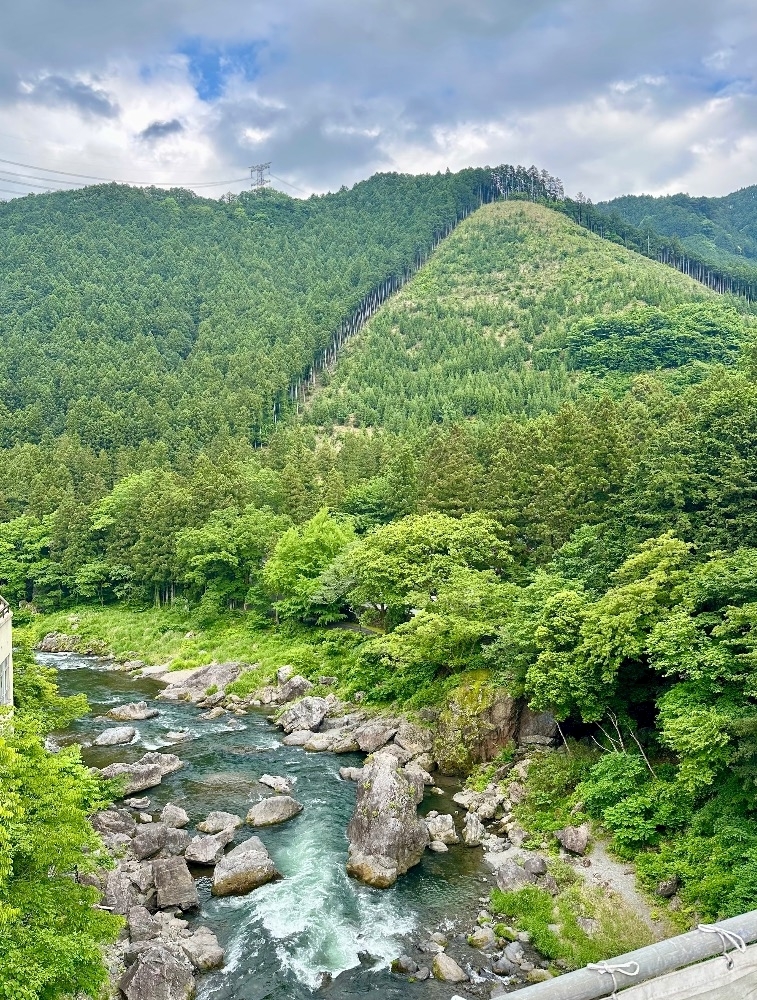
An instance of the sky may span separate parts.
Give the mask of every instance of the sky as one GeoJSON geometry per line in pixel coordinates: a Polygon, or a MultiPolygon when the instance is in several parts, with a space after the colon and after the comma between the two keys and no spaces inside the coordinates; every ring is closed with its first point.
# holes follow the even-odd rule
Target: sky
{"type": "Polygon", "coordinates": [[[0,7],[0,197],[74,187],[103,180],[185,186],[212,198],[249,188],[250,165],[270,161],[274,187],[296,196],[339,189],[379,171],[425,172],[506,163],[535,164],[561,177],[569,195],[581,191],[596,201],[627,193],[720,195],[757,182],[757,7],[752,0],[316,0],[4,0],[0,7]]]}

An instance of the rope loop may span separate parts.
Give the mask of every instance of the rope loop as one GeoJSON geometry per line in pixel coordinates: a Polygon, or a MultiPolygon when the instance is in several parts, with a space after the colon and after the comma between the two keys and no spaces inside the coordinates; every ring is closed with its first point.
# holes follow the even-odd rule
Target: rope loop
{"type": "Polygon", "coordinates": [[[746,944],[742,937],[717,925],[700,923],[696,929],[705,933],[713,933],[719,935],[723,950],[722,956],[726,961],[727,967],[729,971],[733,968],[733,959],[727,952],[729,945],[742,953],[746,951],[746,944]]]}
{"type": "Polygon", "coordinates": [[[610,1000],[617,997],[618,984],[616,976],[621,975],[629,977],[633,977],[637,976],[640,970],[639,964],[633,961],[622,964],[612,964],[607,962],[599,963],[591,963],[586,966],[587,969],[598,972],[600,974],[607,974],[611,975],[613,984],[613,989],[610,1000]]]}

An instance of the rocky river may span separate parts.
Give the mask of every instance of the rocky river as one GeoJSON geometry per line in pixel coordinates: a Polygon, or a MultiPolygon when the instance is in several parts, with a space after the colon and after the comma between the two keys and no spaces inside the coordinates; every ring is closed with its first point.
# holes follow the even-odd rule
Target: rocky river
{"type": "MultiPolygon", "coordinates": [[[[500,989],[501,979],[489,973],[493,959],[467,944],[467,936],[476,925],[476,917],[495,882],[480,849],[457,844],[424,852],[420,861],[388,889],[371,888],[348,876],[345,867],[348,856],[347,828],[355,808],[356,784],[340,777],[340,769],[363,766],[363,753],[316,753],[284,743],[282,732],[269,722],[270,709],[245,706],[245,715],[213,713],[183,701],[157,700],[164,685],[148,677],[115,671],[107,661],[67,654],[39,654],[42,661],[57,668],[62,694],[85,693],[93,711],[56,740],[82,742],[86,763],[99,768],[137,761],[149,750],[178,755],[183,765],[154,787],[137,793],[150,801],[132,811],[137,822],[155,820],[169,801],[187,812],[189,833],[212,811],[222,810],[242,817],[272,790],[259,781],[264,774],[283,776],[292,783],[292,795],[304,808],[288,822],[252,830],[246,825],[237,830],[236,843],[258,834],[282,877],[244,895],[212,896],[209,868],[190,865],[200,902],[199,913],[177,914],[188,921],[188,931],[200,923],[215,934],[225,954],[223,967],[197,978],[197,996],[203,1000],[300,1000],[315,994],[339,1000],[364,996],[421,998],[488,997],[500,989]],[[431,978],[420,981],[391,972],[390,964],[401,955],[414,955],[415,965],[432,964],[436,947],[433,938],[450,941],[447,951],[471,978],[457,985],[431,978]],[[94,746],[96,738],[116,724],[104,715],[114,706],[142,700],[159,714],[131,723],[138,735],[128,745],[94,746]]],[[[434,786],[427,786],[418,810],[422,817],[432,811],[452,815],[460,832],[466,812],[451,799],[460,788],[458,781],[435,774],[434,786]]]]}

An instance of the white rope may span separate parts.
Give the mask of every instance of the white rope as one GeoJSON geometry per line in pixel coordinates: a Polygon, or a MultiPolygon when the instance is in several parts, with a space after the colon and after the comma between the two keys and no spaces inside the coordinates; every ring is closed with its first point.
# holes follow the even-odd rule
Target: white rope
{"type": "Polygon", "coordinates": [[[733,959],[726,953],[729,945],[741,952],[746,952],[746,944],[740,936],[717,925],[700,923],[697,928],[700,932],[717,934],[720,938],[723,949],[723,956],[730,971],[733,967],[733,959]]]}
{"type": "Polygon", "coordinates": [[[637,976],[640,970],[639,963],[632,961],[623,964],[599,963],[591,963],[586,966],[587,969],[603,974],[608,974],[612,976],[613,987],[613,991],[611,995],[611,999],[617,997],[618,983],[615,975],[623,975],[629,977],[633,977],[637,976]]]}

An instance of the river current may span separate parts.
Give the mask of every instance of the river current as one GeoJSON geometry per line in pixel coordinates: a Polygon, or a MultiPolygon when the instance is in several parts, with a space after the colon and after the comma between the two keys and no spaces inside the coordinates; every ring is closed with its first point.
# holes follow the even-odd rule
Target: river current
{"type": "MultiPolygon", "coordinates": [[[[420,939],[442,926],[452,934],[466,930],[491,884],[481,867],[481,851],[453,845],[445,855],[426,852],[423,861],[387,891],[362,886],[346,876],[347,826],[355,801],[354,783],[339,779],[339,767],[361,764],[361,755],[315,754],[281,744],[281,736],[262,712],[211,721],[199,720],[200,710],[188,705],[153,700],[163,685],[106,669],[101,661],[70,654],[39,654],[40,661],[58,669],[58,683],[63,694],[85,693],[93,712],[57,737],[59,743],[80,741],[87,764],[102,767],[114,761],[136,761],[146,750],[169,749],[185,761],[185,767],[146,792],[154,815],[170,800],[188,811],[192,827],[214,809],[235,812],[244,817],[251,805],[269,791],[257,781],[266,772],[295,780],[293,795],[305,806],[302,813],[284,825],[256,830],[285,878],[243,896],[216,898],[210,896],[210,879],[197,868],[201,913],[195,920],[211,927],[227,954],[225,967],[200,979],[197,1000],[305,1000],[314,996],[340,1000],[359,997],[448,999],[466,990],[436,982],[410,983],[390,973],[388,964],[405,950],[407,938],[420,939]],[[99,748],[88,745],[101,731],[116,723],[101,717],[114,705],[139,700],[153,702],[161,715],[136,724],[140,742],[125,747],[99,748]],[[190,737],[176,743],[167,733],[188,728],[190,737]]],[[[457,786],[440,778],[444,796],[428,792],[420,811],[456,812],[451,797],[457,786]]],[[[253,832],[248,826],[238,832],[237,843],[253,832]]]]}

